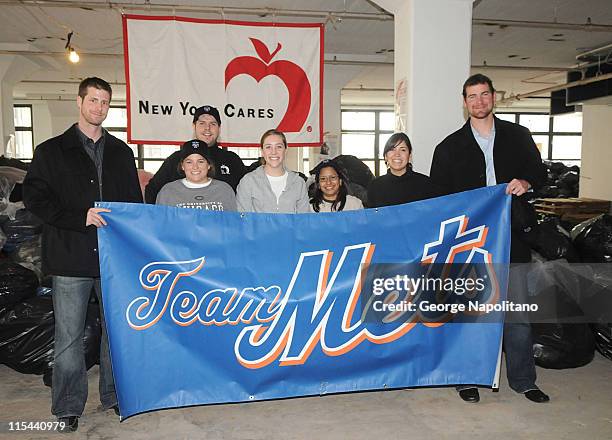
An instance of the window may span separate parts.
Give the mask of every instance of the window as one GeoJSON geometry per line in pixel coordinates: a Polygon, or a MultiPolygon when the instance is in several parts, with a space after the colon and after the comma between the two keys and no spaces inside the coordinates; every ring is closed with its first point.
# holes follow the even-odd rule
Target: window
{"type": "Polygon", "coordinates": [[[569,166],[574,165],[580,165],[581,155],[581,145],[582,113],[574,113],[555,116],[551,116],[546,113],[496,113],[496,116],[500,119],[518,123],[530,129],[533,138],[541,153],[543,159],[562,162],[569,166]]]}
{"type": "MultiPolygon", "coordinates": [[[[127,143],[127,133],[126,129],[127,123],[127,113],[125,107],[110,107],[105,120],[102,125],[109,133],[127,143]]],[[[128,144],[133,151],[135,157],[138,157],[138,146],[133,144],[128,144]]],[[[138,167],[138,160],[137,165],[138,167]]]]}
{"type": "Polygon", "coordinates": [[[302,169],[304,174],[308,176],[309,174],[310,168],[309,163],[310,165],[309,158],[309,150],[308,146],[303,148],[302,165],[302,169]]]}
{"type": "Polygon", "coordinates": [[[394,112],[390,111],[372,110],[342,110],[342,127],[341,154],[354,155],[363,161],[371,170],[376,177],[385,173],[384,159],[383,154],[384,144],[393,133],[395,120],[394,112]]]}
{"type": "MultiPolygon", "coordinates": [[[[128,144],[134,153],[137,168],[145,170],[154,174],[161,166],[164,160],[171,154],[179,148],[175,145],[159,145],[137,144],[128,144]]],[[[108,112],[107,117],[103,123],[103,127],[111,134],[127,143],[127,111],[125,106],[116,106],[110,108],[108,112]]]]}
{"type": "Polygon", "coordinates": [[[15,158],[23,160],[31,160],[33,156],[34,146],[33,136],[32,105],[14,105],[15,145],[15,158]]]}
{"type": "MultiPolygon", "coordinates": [[[[229,147],[228,150],[236,153],[241,159],[247,168],[257,162],[261,155],[261,149],[258,147],[229,147]]],[[[291,165],[290,169],[298,172],[302,172],[307,175],[309,170],[309,147],[290,147],[291,153],[287,152],[289,154],[297,153],[298,157],[296,168],[291,165]],[[301,159],[298,158],[301,152],[301,159]]]]}
{"type": "Polygon", "coordinates": [[[228,148],[228,150],[236,153],[241,159],[246,167],[248,167],[252,164],[257,161],[260,156],[260,148],[256,147],[243,147],[239,148],[228,148]]]}

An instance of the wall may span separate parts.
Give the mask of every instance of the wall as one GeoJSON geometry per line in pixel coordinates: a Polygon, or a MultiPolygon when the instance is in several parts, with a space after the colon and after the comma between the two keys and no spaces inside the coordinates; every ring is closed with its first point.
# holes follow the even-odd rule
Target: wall
{"type": "Polygon", "coordinates": [[[612,105],[583,105],[583,121],[581,169],[579,196],[583,197],[612,200],[612,185],[611,181],[612,161],[612,105]]]}

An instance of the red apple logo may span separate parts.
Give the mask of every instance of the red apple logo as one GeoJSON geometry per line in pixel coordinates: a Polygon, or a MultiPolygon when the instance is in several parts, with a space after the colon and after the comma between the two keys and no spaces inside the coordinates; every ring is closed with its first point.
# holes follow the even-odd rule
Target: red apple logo
{"type": "Polygon", "coordinates": [[[249,38],[252,43],[259,58],[248,56],[237,57],[229,62],[225,70],[225,89],[232,79],[241,74],[249,75],[259,82],[268,75],[274,75],[280,78],[288,89],[289,98],[287,110],[277,129],[284,132],[299,132],[307,119],[311,103],[311,87],[307,76],[301,67],[292,62],[285,60],[278,60],[270,64],[271,59],[281,50],[282,46],[279,42],[276,48],[271,54],[263,42],[254,38],[249,38]]]}

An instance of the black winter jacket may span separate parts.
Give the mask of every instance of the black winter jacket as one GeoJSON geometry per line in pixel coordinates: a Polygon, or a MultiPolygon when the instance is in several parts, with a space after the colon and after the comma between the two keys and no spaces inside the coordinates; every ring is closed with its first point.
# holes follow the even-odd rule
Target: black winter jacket
{"type": "Polygon", "coordinates": [[[102,180],[102,200],[99,195],[98,177],[95,165],[85,151],[78,136],[76,124],[62,134],[44,142],[36,148],[33,159],[23,184],[24,202],[26,208],[43,220],[42,261],[44,274],[79,277],[98,277],[100,273],[99,268],[97,234],[95,226],[85,226],[88,209],[94,206],[96,200],[142,203],[142,196],[132,150],[122,141],[107,133],[104,146],[102,180]]]}
{"type": "Polygon", "coordinates": [[[367,206],[372,208],[402,204],[432,198],[441,195],[441,191],[427,176],[409,169],[401,176],[396,176],[390,172],[371,181],[368,188],[367,199],[367,206]]]}
{"type": "MultiPolygon", "coordinates": [[[[469,118],[463,127],[450,135],[436,147],[431,167],[430,178],[447,194],[470,190],[486,186],[486,167],[484,155],[473,135],[469,118]]],[[[514,178],[528,181],[535,190],[542,186],[546,178],[546,170],[542,162],[540,154],[528,129],[517,124],[501,120],[495,117],[495,137],[493,153],[496,178],[497,184],[508,183],[514,178]]],[[[531,261],[529,246],[518,237],[513,230],[511,249],[511,262],[521,263],[531,261]]]]}

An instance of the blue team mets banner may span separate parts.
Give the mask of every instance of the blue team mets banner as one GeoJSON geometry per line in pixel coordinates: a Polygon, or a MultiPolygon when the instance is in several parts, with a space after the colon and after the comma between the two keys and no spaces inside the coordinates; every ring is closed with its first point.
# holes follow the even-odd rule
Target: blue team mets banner
{"type": "Polygon", "coordinates": [[[510,241],[510,201],[502,185],[399,206],[348,212],[289,215],[217,212],[157,206],[102,202],[98,204],[113,211],[105,215],[109,225],[98,230],[104,305],[119,405],[123,417],[150,410],[209,403],[238,402],[320,394],[405,387],[462,384],[497,385],[510,241]]]}

